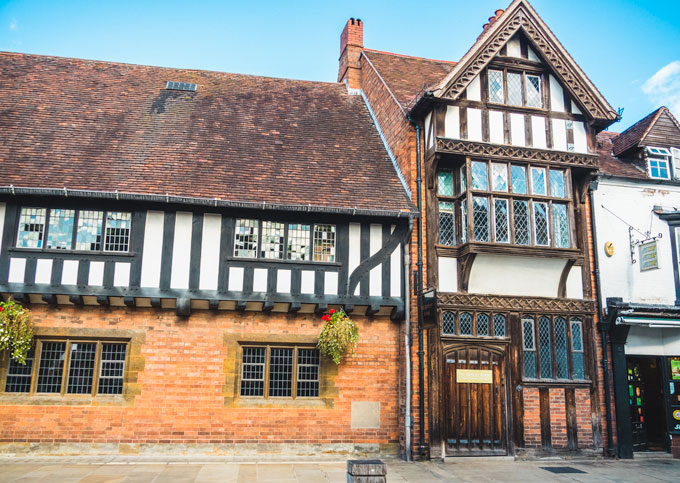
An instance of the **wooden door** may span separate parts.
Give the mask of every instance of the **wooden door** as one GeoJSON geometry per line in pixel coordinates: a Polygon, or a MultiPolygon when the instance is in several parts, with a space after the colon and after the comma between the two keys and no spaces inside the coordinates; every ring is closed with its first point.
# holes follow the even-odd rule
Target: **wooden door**
{"type": "Polygon", "coordinates": [[[444,434],[446,445],[447,456],[507,455],[506,392],[505,369],[505,355],[501,351],[480,346],[465,346],[448,351],[445,358],[445,407],[443,413],[445,419],[444,434]]]}

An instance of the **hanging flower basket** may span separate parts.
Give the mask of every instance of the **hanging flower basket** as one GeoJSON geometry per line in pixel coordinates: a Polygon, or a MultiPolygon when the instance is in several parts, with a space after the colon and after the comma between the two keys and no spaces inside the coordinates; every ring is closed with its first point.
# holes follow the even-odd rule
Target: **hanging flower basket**
{"type": "Polygon", "coordinates": [[[9,351],[11,357],[22,364],[25,364],[25,360],[28,353],[32,346],[33,340],[33,326],[30,311],[13,301],[0,302],[0,352],[9,351]]]}
{"type": "Polygon", "coordinates": [[[322,319],[326,323],[319,336],[317,346],[321,353],[333,359],[336,364],[340,364],[343,357],[349,353],[354,353],[358,339],[358,326],[342,311],[336,311],[331,309],[328,314],[322,315],[322,319]]]}

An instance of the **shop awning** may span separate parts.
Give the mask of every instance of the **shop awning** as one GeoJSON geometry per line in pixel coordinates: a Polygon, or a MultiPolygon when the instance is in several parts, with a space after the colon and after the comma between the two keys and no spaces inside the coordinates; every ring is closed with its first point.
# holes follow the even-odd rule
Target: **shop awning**
{"type": "Polygon", "coordinates": [[[646,326],[652,328],[680,328],[680,319],[658,318],[644,317],[620,316],[615,319],[616,325],[625,325],[646,326]]]}

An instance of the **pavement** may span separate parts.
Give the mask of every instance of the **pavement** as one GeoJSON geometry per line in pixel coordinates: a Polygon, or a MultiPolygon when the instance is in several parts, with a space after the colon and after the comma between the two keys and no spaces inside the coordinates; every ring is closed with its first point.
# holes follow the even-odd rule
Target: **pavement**
{"type": "MultiPolygon", "coordinates": [[[[155,457],[2,457],[0,459],[0,482],[87,483],[256,483],[264,482],[283,483],[346,483],[346,461],[236,462],[217,457],[155,457]]],[[[444,463],[440,461],[407,463],[399,460],[387,460],[387,482],[416,482],[421,483],[444,482],[572,482],[680,482],[680,460],[667,459],[605,460],[599,459],[579,460],[546,459],[526,461],[515,461],[511,458],[451,458],[444,463]],[[551,468],[557,471],[580,471],[577,473],[554,473],[544,468],[551,468]]]]}

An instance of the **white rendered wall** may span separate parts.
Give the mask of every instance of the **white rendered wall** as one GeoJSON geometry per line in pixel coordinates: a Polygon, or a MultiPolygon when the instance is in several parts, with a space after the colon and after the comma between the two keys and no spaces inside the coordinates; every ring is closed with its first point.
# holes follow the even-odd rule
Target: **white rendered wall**
{"type": "Polygon", "coordinates": [[[457,292],[458,288],[457,283],[457,258],[442,257],[438,257],[438,291],[443,292],[457,292]]]}
{"type": "Polygon", "coordinates": [[[676,356],[680,355],[680,329],[670,328],[654,328],[631,326],[625,346],[625,353],[628,355],[647,355],[676,356]]]}

